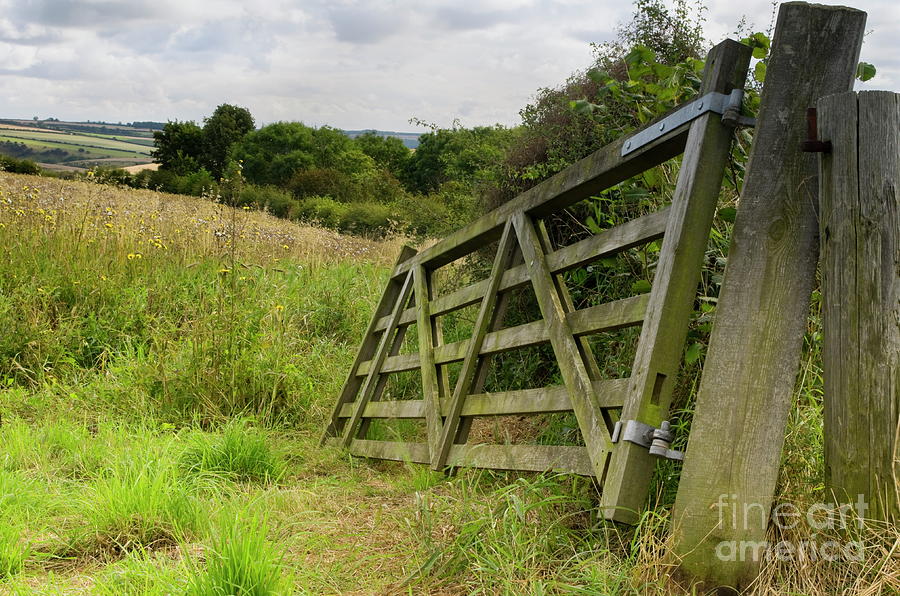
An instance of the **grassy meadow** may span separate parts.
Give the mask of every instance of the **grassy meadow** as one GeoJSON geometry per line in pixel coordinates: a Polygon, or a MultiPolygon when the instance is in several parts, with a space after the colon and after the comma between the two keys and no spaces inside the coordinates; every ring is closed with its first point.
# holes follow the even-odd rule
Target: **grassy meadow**
{"type": "MultiPolygon", "coordinates": [[[[403,239],[376,241],[342,235],[202,199],[0,172],[0,517],[0,593],[19,594],[484,594],[691,594],[671,579],[672,566],[665,554],[667,514],[677,469],[662,466],[648,513],[637,528],[616,527],[597,520],[595,487],[585,478],[464,471],[449,478],[419,466],[353,459],[340,450],[318,447],[320,433],[403,239]]],[[[897,530],[872,523],[861,536],[867,557],[857,563],[767,561],[754,594],[897,594],[900,588],[897,530]]],[[[821,376],[814,315],[787,441],[779,499],[800,504],[821,501],[821,376]]],[[[696,384],[699,365],[688,368],[683,386],[696,384]]]]}

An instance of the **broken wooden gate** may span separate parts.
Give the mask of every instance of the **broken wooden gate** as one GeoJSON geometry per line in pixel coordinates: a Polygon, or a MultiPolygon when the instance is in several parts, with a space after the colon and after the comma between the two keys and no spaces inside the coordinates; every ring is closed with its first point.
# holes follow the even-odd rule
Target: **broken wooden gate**
{"type": "Polygon", "coordinates": [[[603,488],[601,504],[606,518],[633,523],[646,498],[655,455],[678,456],[666,448],[671,437],[664,422],[679,367],[698,280],[735,126],[739,120],[741,98],[750,56],[749,47],[727,39],[709,52],[700,97],[625,139],[617,140],[421,252],[405,249],[394,269],[337,402],[323,440],[346,446],[353,455],[425,463],[436,469],[459,466],[532,471],[555,470],[593,476],[603,488]],[[683,153],[672,205],[559,249],[553,248],[542,219],[683,153]],[[663,238],[651,292],[576,310],[562,274],[597,260],[663,238]],[[470,423],[474,417],[574,411],[585,446],[467,444],[470,423]],[[492,393],[483,393],[488,359],[499,352],[550,343],[560,370],[563,386],[492,393]],[[587,338],[591,334],[642,324],[631,374],[628,378],[603,379],[587,338]],[[435,298],[431,279],[436,270],[500,239],[489,278],[435,298]],[[369,421],[380,418],[424,418],[428,440],[419,443],[366,439],[369,421]],[[529,284],[533,287],[543,320],[502,329],[507,292],[529,284]],[[480,303],[470,339],[445,344],[438,317],[480,303]],[[421,370],[422,400],[381,400],[388,375],[417,369],[421,370]],[[416,324],[419,353],[400,354],[406,330],[416,324]],[[448,364],[462,362],[454,388],[449,385],[448,364]]]}

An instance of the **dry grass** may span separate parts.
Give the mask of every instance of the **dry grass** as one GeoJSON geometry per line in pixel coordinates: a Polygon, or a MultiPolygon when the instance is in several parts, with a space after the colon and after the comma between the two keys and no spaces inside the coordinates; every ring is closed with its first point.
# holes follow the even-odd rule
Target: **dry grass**
{"type": "Polygon", "coordinates": [[[148,190],[120,189],[105,185],[12,174],[0,172],[0,226],[18,222],[47,230],[67,226],[82,243],[101,243],[108,249],[118,246],[127,255],[144,255],[154,251],[177,251],[187,258],[217,255],[228,249],[233,228],[245,264],[267,266],[287,258],[310,263],[330,263],[351,260],[385,264],[393,263],[405,239],[400,237],[385,241],[378,241],[346,236],[330,231],[281,219],[256,211],[239,213],[227,206],[206,199],[160,193],[148,190]]]}
{"type": "Polygon", "coordinates": [[[157,171],[160,164],[156,163],[146,163],[132,166],[122,167],[123,170],[132,174],[135,174],[145,170],[157,171]]]}

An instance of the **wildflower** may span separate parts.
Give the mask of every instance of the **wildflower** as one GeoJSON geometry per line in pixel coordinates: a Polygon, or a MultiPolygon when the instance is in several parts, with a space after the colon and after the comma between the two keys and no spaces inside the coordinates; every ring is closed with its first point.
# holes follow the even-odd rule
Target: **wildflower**
{"type": "Polygon", "coordinates": [[[113,228],[113,224],[108,222],[106,224],[105,222],[105,227],[109,229],[111,229],[113,228]]]}
{"type": "Polygon", "coordinates": [[[126,257],[130,260],[141,259],[143,254],[139,253],[129,253],[126,257]]]}
{"type": "Polygon", "coordinates": [[[279,312],[284,310],[284,306],[280,304],[279,304],[275,306],[275,310],[279,312]]]}

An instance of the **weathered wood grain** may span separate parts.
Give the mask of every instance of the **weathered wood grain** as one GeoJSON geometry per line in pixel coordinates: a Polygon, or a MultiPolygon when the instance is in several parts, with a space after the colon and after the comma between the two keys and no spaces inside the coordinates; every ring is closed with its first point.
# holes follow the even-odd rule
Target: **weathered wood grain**
{"type": "Polygon", "coordinates": [[[354,403],[354,412],[344,426],[342,443],[346,448],[354,438],[360,424],[362,412],[375,393],[382,376],[381,369],[383,363],[388,354],[388,347],[396,336],[397,324],[411,294],[413,285],[413,274],[410,270],[397,296],[396,302],[393,308],[392,320],[387,328],[382,334],[370,364],[370,369],[363,383],[358,396],[354,403]]]}
{"type": "Polygon", "coordinates": [[[591,464],[593,475],[602,480],[606,467],[611,444],[609,431],[605,424],[599,399],[593,388],[589,372],[581,354],[579,343],[568,320],[566,306],[556,286],[541,243],[533,222],[523,211],[512,217],[521,250],[550,339],[564,384],[569,393],[591,464]]]}
{"type": "Polygon", "coordinates": [[[414,277],[414,289],[416,301],[415,309],[417,314],[418,352],[422,383],[422,387],[428,442],[430,451],[433,455],[438,447],[443,425],[440,410],[440,391],[438,373],[434,355],[435,339],[434,320],[431,313],[431,297],[429,273],[422,265],[418,265],[412,270],[414,277]]]}
{"type": "MultiPolygon", "coordinates": [[[[691,312],[696,295],[700,272],[731,146],[733,132],[716,113],[708,113],[693,121],[679,172],[645,318],[631,374],[631,385],[620,417],[625,420],[635,420],[657,427],[665,419],[680,366],[691,312]]],[[[605,518],[634,524],[646,501],[652,474],[656,461],[644,447],[625,441],[616,444],[601,496],[601,506],[605,518]]],[[[750,47],[728,40],[714,47],[707,57],[702,94],[714,91],[725,93],[744,86],[751,53],[750,47]]]]}
{"type": "MultiPolygon", "coordinates": [[[[478,444],[476,445],[452,445],[447,464],[451,466],[474,467],[490,469],[529,471],[540,472],[551,471],[572,473],[589,476],[593,473],[584,447],[529,445],[496,445],[478,444]]],[[[419,463],[429,463],[428,446],[424,443],[408,443],[355,439],[351,444],[349,450],[355,456],[419,463]]]]}
{"type": "MultiPolygon", "coordinates": [[[[339,418],[339,414],[344,405],[355,400],[363,380],[357,374],[361,364],[371,359],[378,344],[378,335],[376,331],[382,316],[390,313],[397,299],[402,283],[392,279],[388,283],[364,335],[353,364],[348,374],[332,413],[330,420],[322,437],[322,443],[326,438],[341,434],[343,422],[339,418]]],[[[415,249],[404,245],[397,260],[397,265],[401,264],[416,254],[415,249]]]]}
{"type": "MultiPolygon", "coordinates": [[[[669,207],[665,207],[656,212],[636,218],[548,254],[547,260],[552,272],[558,274],[587,264],[596,260],[616,253],[663,237],[669,213],[669,207]]],[[[440,297],[433,299],[431,306],[432,316],[443,315],[458,309],[478,303],[484,295],[489,280],[485,279],[440,297]]],[[[529,282],[525,266],[518,265],[505,271],[498,290],[502,292],[524,286],[529,282]]],[[[416,321],[416,309],[410,308],[403,312],[399,325],[408,325],[416,321]]],[[[387,326],[389,318],[386,313],[377,323],[375,329],[380,330],[387,326]]]]}
{"type": "MultiPolygon", "coordinates": [[[[461,411],[461,416],[496,416],[546,413],[572,411],[572,402],[564,385],[502,392],[471,394],[466,398],[461,411]]],[[[425,414],[425,405],[423,400],[388,400],[384,401],[371,402],[367,405],[362,416],[366,418],[423,418],[425,414]]],[[[628,379],[604,379],[592,382],[601,408],[621,408],[628,379]]],[[[340,414],[345,419],[353,414],[353,403],[344,405],[340,414]]],[[[442,414],[446,415],[449,410],[449,398],[441,398],[440,405],[442,414]]]]}
{"type": "Polygon", "coordinates": [[[897,434],[900,423],[900,233],[900,94],[878,91],[834,95],[818,100],[819,138],[832,142],[833,151],[820,159],[820,221],[824,343],[823,348],[826,487],[839,503],[857,504],[859,494],[869,509],[858,513],[870,518],[900,523],[900,445],[897,434]]]}
{"type": "Polygon", "coordinates": [[[448,465],[492,469],[543,472],[549,471],[571,473],[587,476],[593,476],[593,469],[585,447],[571,446],[524,445],[500,445],[476,444],[474,445],[453,445],[448,460],[448,465]]]}
{"type": "MultiPolygon", "coordinates": [[[[643,321],[650,295],[642,294],[566,313],[566,319],[576,337],[604,331],[609,331],[637,325],[643,321]]],[[[545,320],[539,320],[486,334],[479,355],[485,356],[550,342],[550,337],[545,320]]],[[[382,372],[387,373],[403,372],[420,368],[420,359],[417,353],[393,355],[387,358],[382,365],[382,372]]],[[[447,364],[463,360],[469,340],[463,340],[458,342],[437,346],[434,351],[436,364],[447,364]]],[[[356,373],[361,376],[367,375],[371,367],[371,361],[360,363],[356,373]]]]}
{"type": "Polygon", "coordinates": [[[516,247],[515,234],[511,222],[506,223],[488,279],[488,284],[473,329],[472,335],[467,343],[462,365],[439,438],[436,442],[436,449],[432,453],[431,467],[437,471],[445,467],[450,449],[456,439],[460,421],[460,414],[465,400],[472,388],[484,339],[493,320],[494,309],[498,299],[499,287],[503,272],[507,269],[516,247]]]}
{"type": "Polygon", "coordinates": [[[720,543],[766,540],[767,520],[758,515],[733,520],[731,503],[739,513],[747,506],[769,511],[772,504],[792,390],[795,381],[817,261],[817,183],[815,155],[801,153],[800,144],[806,135],[805,111],[821,96],[851,89],[864,33],[865,13],[850,8],[790,2],[780,6],[754,140],[728,256],[728,262],[705,363],[673,516],[675,548],[684,573],[714,586],[746,587],[757,575],[760,564],[751,557],[725,562],[715,555],[720,543]],[[728,506],[716,505],[725,499],[728,506]]]}

